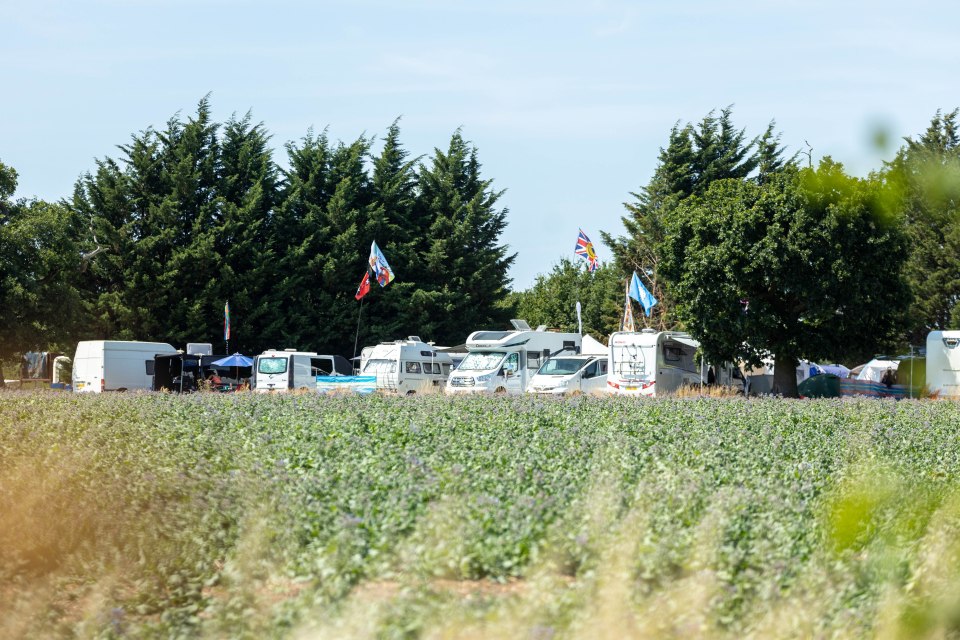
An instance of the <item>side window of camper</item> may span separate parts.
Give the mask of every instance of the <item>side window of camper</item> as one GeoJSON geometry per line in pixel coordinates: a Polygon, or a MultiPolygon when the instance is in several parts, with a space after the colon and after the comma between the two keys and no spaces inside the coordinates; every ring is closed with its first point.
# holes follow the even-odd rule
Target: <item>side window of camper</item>
{"type": "Polygon", "coordinates": [[[410,373],[417,374],[421,373],[421,368],[419,362],[405,362],[405,369],[406,373],[410,373]]]}
{"type": "Polygon", "coordinates": [[[604,376],[608,375],[608,361],[605,359],[599,361],[599,375],[604,376]]]}
{"type": "Polygon", "coordinates": [[[535,371],[539,369],[541,364],[540,357],[540,353],[528,353],[527,362],[527,366],[531,371],[535,371]]]}
{"type": "Polygon", "coordinates": [[[425,373],[430,373],[436,375],[441,375],[441,367],[440,363],[433,362],[435,363],[424,363],[423,367],[425,373]]]}
{"type": "Polygon", "coordinates": [[[451,367],[449,364],[443,364],[442,367],[442,375],[449,376],[450,371],[451,367]]]}
{"type": "Polygon", "coordinates": [[[317,375],[325,376],[334,375],[335,371],[332,359],[326,358],[311,358],[311,363],[312,375],[316,376],[317,375]]]}
{"type": "Polygon", "coordinates": [[[677,347],[664,346],[664,357],[667,362],[677,362],[681,361],[682,357],[682,350],[677,347]]]}

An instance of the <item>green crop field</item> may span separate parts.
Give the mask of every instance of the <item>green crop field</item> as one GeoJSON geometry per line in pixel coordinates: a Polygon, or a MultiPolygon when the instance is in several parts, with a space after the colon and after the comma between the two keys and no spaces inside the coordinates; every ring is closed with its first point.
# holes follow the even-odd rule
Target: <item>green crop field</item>
{"type": "Polygon", "coordinates": [[[360,397],[124,394],[96,396],[0,392],[0,637],[589,638],[945,637],[960,633],[960,405],[951,402],[868,400],[811,401],[706,399],[360,397]]]}

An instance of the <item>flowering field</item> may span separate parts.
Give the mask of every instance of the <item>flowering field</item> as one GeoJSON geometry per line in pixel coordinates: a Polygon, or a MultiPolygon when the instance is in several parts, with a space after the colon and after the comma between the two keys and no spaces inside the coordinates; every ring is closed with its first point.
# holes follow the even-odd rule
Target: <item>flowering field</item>
{"type": "Polygon", "coordinates": [[[0,637],[380,637],[481,638],[940,636],[960,631],[960,404],[945,402],[855,400],[815,401],[700,399],[360,397],[124,394],[99,396],[12,392],[0,394],[0,637]]]}

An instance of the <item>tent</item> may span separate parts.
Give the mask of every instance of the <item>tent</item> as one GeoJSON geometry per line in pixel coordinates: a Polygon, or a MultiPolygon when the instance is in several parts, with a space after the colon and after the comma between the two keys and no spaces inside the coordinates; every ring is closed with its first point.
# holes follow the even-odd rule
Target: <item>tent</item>
{"type": "Polygon", "coordinates": [[[877,357],[865,364],[861,370],[857,375],[856,379],[874,382],[881,382],[884,375],[887,370],[891,370],[895,373],[899,366],[899,362],[895,360],[882,359],[878,358],[877,357]]]}
{"type": "Polygon", "coordinates": [[[809,377],[798,384],[798,392],[801,397],[808,398],[819,398],[838,397],[841,395],[840,390],[840,378],[833,374],[825,373],[809,377]]]}
{"type": "Polygon", "coordinates": [[[608,348],[600,342],[588,334],[582,337],[581,355],[598,355],[602,356],[608,354],[608,348]]]}

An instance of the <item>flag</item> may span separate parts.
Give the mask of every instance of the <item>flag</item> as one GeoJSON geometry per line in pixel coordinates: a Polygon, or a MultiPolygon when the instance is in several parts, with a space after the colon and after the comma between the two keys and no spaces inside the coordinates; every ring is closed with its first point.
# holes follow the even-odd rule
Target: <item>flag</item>
{"type": "Polygon", "coordinates": [[[588,261],[588,271],[593,272],[599,267],[599,262],[592,243],[583,231],[579,228],[579,233],[575,249],[575,254],[583,258],[588,261]]]}
{"type": "Polygon", "coordinates": [[[355,295],[355,299],[360,300],[370,291],[370,270],[366,271],[355,295]]]}
{"type": "Polygon", "coordinates": [[[229,302],[227,301],[224,308],[224,340],[226,341],[230,340],[230,335],[231,331],[230,324],[230,315],[229,302]]]}
{"type": "Polygon", "coordinates": [[[629,296],[643,305],[646,315],[650,317],[650,311],[654,305],[656,305],[658,301],[644,286],[640,280],[636,272],[634,271],[630,285],[629,292],[629,296]]]}
{"type": "Polygon", "coordinates": [[[371,251],[369,259],[370,268],[381,287],[384,287],[392,281],[395,277],[391,269],[382,253],[379,249],[374,241],[371,247],[371,251]]]}
{"type": "Polygon", "coordinates": [[[626,288],[625,293],[625,300],[624,313],[621,325],[621,330],[624,331],[632,332],[636,331],[632,311],[632,307],[629,292],[629,288],[626,288]]]}

